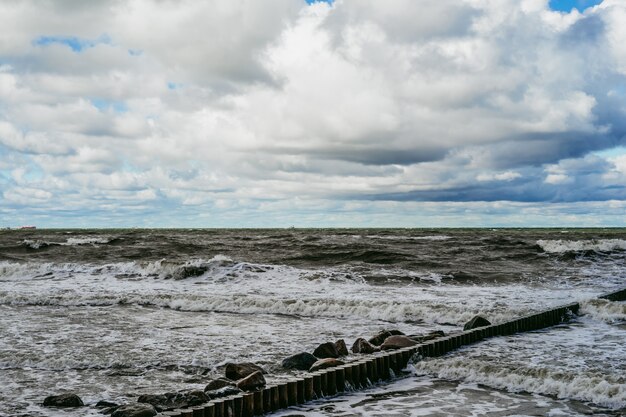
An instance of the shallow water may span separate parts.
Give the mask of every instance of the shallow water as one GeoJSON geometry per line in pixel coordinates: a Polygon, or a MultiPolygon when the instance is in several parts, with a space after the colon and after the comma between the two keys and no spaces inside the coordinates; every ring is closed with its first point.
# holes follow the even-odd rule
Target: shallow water
{"type": "MultiPolygon", "coordinates": [[[[0,231],[0,415],[53,416],[56,412],[39,405],[47,395],[69,391],[77,392],[88,405],[104,399],[120,402],[133,401],[141,394],[203,387],[229,361],[254,361],[270,371],[269,379],[279,380],[289,375],[279,367],[280,359],[303,350],[311,351],[321,342],[344,338],[349,346],[358,336],[368,337],[383,328],[397,328],[411,335],[437,329],[447,332],[460,330],[464,322],[480,312],[494,323],[563,303],[580,300],[584,315],[570,324],[543,331],[489,340],[439,358],[417,362],[411,376],[366,392],[305,407],[305,415],[505,415],[508,410],[523,415],[618,415],[626,406],[624,390],[626,305],[592,299],[596,294],[626,286],[626,232],[621,229],[598,230],[128,230],[0,231]]],[[[99,415],[90,406],[64,415],[99,415]]]]}

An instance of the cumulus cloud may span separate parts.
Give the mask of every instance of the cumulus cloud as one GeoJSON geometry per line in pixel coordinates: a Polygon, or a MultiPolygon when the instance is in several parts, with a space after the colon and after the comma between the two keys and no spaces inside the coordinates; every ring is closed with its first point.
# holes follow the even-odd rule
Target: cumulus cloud
{"type": "MultiPolygon", "coordinates": [[[[0,3],[0,165],[1,209],[6,216],[40,216],[44,224],[55,225],[51,213],[84,217],[83,223],[104,224],[107,213],[131,224],[151,218],[158,227],[169,213],[186,214],[184,224],[204,225],[209,213],[233,226],[274,213],[281,221],[298,224],[298,218],[317,224],[307,207],[314,206],[322,213],[359,213],[364,226],[377,216],[365,207],[378,207],[379,213],[402,212],[415,205],[474,204],[500,216],[489,203],[526,204],[613,204],[626,199],[624,156],[603,157],[601,151],[626,145],[626,35],[626,6],[620,0],[607,0],[583,11],[559,12],[550,9],[548,0],[463,0],[413,1],[337,0],[331,4],[288,1],[220,0],[216,2],[152,0],[73,2],[29,0],[0,3]]],[[[351,218],[336,214],[337,222],[351,218]]]]}

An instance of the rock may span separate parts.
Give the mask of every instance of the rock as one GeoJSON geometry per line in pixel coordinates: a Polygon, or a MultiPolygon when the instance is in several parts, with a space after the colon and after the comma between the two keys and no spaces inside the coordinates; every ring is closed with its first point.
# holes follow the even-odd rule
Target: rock
{"type": "Polygon", "coordinates": [[[149,404],[136,403],[134,404],[129,404],[123,405],[117,408],[111,415],[111,417],[152,417],[157,415],[157,410],[153,406],[149,404]]]}
{"type": "Polygon", "coordinates": [[[340,356],[346,356],[349,354],[345,341],[342,339],[338,340],[334,343],[334,344],[340,356]]]}
{"type": "Polygon", "coordinates": [[[388,337],[381,346],[381,350],[387,350],[398,349],[411,346],[417,345],[419,343],[406,336],[402,335],[394,335],[388,337]]]}
{"type": "Polygon", "coordinates": [[[282,367],[289,369],[295,369],[304,371],[309,369],[317,360],[315,356],[307,352],[302,352],[284,359],[282,362],[282,367]]]}
{"type": "Polygon", "coordinates": [[[375,346],[379,346],[389,337],[395,335],[404,335],[404,333],[398,330],[393,329],[391,330],[383,330],[381,331],[376,335],[367,341],[375,346]]]}
{"type": "Polygon", "coordinates": [[[322,359],[327,358],[338,358],[340,355],[335,344],[331,342],[327,342],[321,344],[314,350],[313,355],[318,358],[322,359]]]}
{"type": "Polygon", "coordinates": [[[353,353],[370,354],[381,350],[379,347],[373,345],[369,342],[363,338],[358,338],[354,343],[351,349],[353,353]]]}
{"type": "Polygon", "coordinates": [[[478,315],[474,317],[464,325],[464,331],[471,330],[476,328],[483,327],[491,325],[491,323],[485,318],[482,316],[478,315]]]}
{"type": "Polygon", "coordinates": [[[326,359],[321,359],[314,363],[309,370],[309,372],[314,372],[318,370],[329,368],[337,366],[343,365],[346,363],[344,362],[334,358],[324,358],[326,359]]]}
{"type": "Polygon", "coordinates": [[[229,396],[238,394],[242,392],[242,390],[241,390],[235,386],[227,386],[216,390],[208,391],[204,392],[210,400],[229,396]]]}
{"type": "Polygon", "coordinates": [[[55,395],[46,397],[44,400],[43,405],[47,407],[80,407],[85,405],[78,395],[71,393],[67,394],[55,395]]]}
{"type": "Polygon", "coordinates": [[[265,372],[262,368],[255,364],[251,363],[227,363],[225,370],[225,376],[229,379],[235,381],[242,379],[257,371],[265,372]]]}
{"type": "Polygon", "coordinates": [[[437,331],[432,331],[426,334],[422,334],[410,335],[408,337],[417,342],[420,343],[430,340],[445,336],[444,332],[440,330],[435,330],[437,331]]]}
{"type": "Polygon", "coordinates": [[[208,402],[210,399],[202,390],[185,390],[183,391],[175,392],[171,392],[163,394],[153,395],[155,394],[141,395],[138,399],[138,403],[146,403],[152,405],[158,412],[175,409],[192,407],[198,405],[208,402]]]}
{"type": "Polygon", "coordinates": [[[95,408],[106,408],[119,407],[119,404],[115,403],[105,400],[100,400],[95,404],[95,408]]]}
{"type": "Polygon", "coordinates": [[[266,381],[261,371],[258,371],[242,379],[237,382],[237,388],[238,388],[244,391],[252,391],[262,387],[266,385],[266,381]]]}
{"type": "Polygon", "coordinates": [[[237,384],[231,380],[224,378],[218,378],[213,380],[212,380],[208,383],[204,389],[205,393],[207,391],[211,391],[220,389],[229,386],[233,387],[237,384]]]}

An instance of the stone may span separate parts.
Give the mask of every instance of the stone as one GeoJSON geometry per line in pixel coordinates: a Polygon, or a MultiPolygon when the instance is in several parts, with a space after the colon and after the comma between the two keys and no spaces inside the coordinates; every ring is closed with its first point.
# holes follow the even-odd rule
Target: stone
{"type": "Polygon", "coordinates": [[[321,359],[314,363],[309,370],[309,372],[314,372],[319,370],[338,366],[343,365],[346,363],[342,361],[335,358],[324,358],[326,359],[321,359]]]}
{"type": "Polygon", "coordinates": [[[129,404],[123,405],[117,408],[111,415],[111,417],[152,417],[157,415],[157,410],[150,404],[135,403],[133,404],[129,404]]]}
{"type": "Polygon", "coordinates": [[[237,388],[238,388],[244,391],[253,391],[266,385],[266,381],[261,371],[258,371],[242,379],[237,382],[237,388]]]}
{"type": "Polygon", "coordinates": [[[281,364],[283,368],[290,369],[294,369],[306,371],[317,361],[317,358],[313,355],[307,352],[302,352],[284,359],[281,364]]]}
{"type": "Polygon", "coordinates": [[[392,335],[387,338],[380,347],[382,351],[383,350],[390,350],[413,346],[419,343],[404,335],[392,335]]]}
{"type": "Polygon", "coordinates": [[[334,344],[340,356],[346,356],[349,354],[345,341],[342,339],[338,340],[334,343],[334,344]]]}
{"type": "Polygon", "coordinates": [[[340,356],[335,344],[331,342],[327,342],[321,344],[314,350],[313,355],[319,359],[332,358],[337,358],[340,356]]]}
{"type": "Polygon", "coordinates": [[[265,372],[261,367],[255,364],[251,363],[227,363],[225,370],[225,376],[229,379],[235,381],[242,379],[257,371],[265,372]]]}
{"type": "Polygon", "coordinates": [[[119,404],[110,401],[104,400],[100,400],[95,404],[95,408],[106,408],[119,407],[119,404]]]}
{"type": "Polygon", "coordinates": [[[435,339],[441,337],[445,336],[444,332],[440,330],[435,330],[437,331],[432,331],[426,334],[422,334],[410,335],[408,337],[415,341],[420,343],[435,339]]]}
{"type": "Polygon", "coordinates": [[[243,391],[235,386],[226,386],[216,390],[206,391],[205,393],[210,400],[229,396],[239,394],[243,391]]]}
{"type": "Polygon", "coordinates": [[[378,346],[373,345],[363,338],[358,338],[354,343],[351,349],[353,353],[370,354],[381,350],[378,346]]]}
{"type": "Polygon", "coordinates": [[[481,327],[485,327],[491,325],[491,323],[487,319],[480,315],[476,315],[478,316],[475,316],[469,321],[464,325],[464,331],[470,330],[481,327]]]}
{"type": "Polygon", "coordinates": [[[146,403],[152,405],[158,412],[175,409],[192,407],[198,405],[208,402],[210,399],[204,391],[198,390],[185,390],[177,392],[170,392],[163,394],[153,395],[155,394],[141,395],[138,399],[138,403],[146,403]]]}
{"type": "Polygon", "coordinates": [[[212,380],[205,386],[204,391],[211,391],[220,389],[229,386],[233,387],[237,384],[236,383],[226,378],[220,378],[222,377],[212,380]]]}
{"type": "Polygon", "coordinates": [[[404,333],[398,330],[393,329],[389,330],[383,330],[381,331],[376,335],[367,341],[375,346],[379,346],[389,337],[395,335],[404,335],[404,333]]]}
{"type": "Polygon", "coordinates": [[[73,393],[49,396],[44,399],[43,405],[47,407],[79,407],[84,406],[82,399],[77,395],[73,393]]]}

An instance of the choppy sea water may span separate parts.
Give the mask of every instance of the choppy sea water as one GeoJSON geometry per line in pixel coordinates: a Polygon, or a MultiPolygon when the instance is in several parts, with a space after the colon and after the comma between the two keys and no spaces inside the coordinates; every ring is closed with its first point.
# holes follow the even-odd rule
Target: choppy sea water
{"type": "MultiPolygon", "coordinates": [[[[582,301],[582,315],[570,323],[545,330],[487,340],[441,357],[415,362],[398,381],[280,413],[284,416],[559,415],[623,415],[626,411],[626,303],[592,300],[599,294],[626,286],[626,229],[513,230],[509,229],[280,230],[22,230],[0,231],[0,416],[54,416],[59,412],[41,406],[44,396],[68,391],[78,393],[89,406],[100,400],[131,403],[141,394],[202,387],[230,361],[253,361],[265,367],[276,381],[289,375],[278,366],[284,357],[343,337],[349,345],[358,337],[368,337],[386,327],[412,334],[433,330],[456,331],[478,312],[497,322],[567,302],[582,301]]],[[[62,413],[68,417],[100,414],[94,407],[62,413]]]]}

